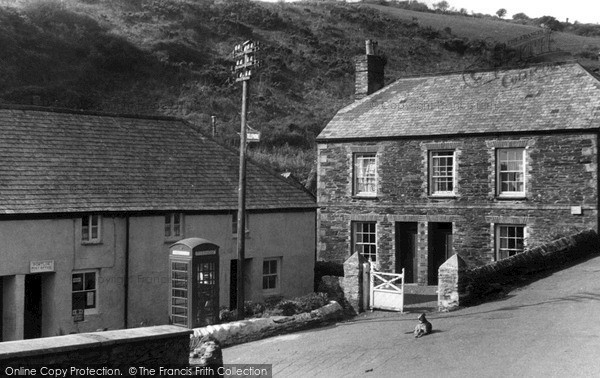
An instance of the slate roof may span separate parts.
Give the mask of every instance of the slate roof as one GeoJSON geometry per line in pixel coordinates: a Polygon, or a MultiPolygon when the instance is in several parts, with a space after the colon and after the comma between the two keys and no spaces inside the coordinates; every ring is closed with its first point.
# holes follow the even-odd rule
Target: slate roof
{"type": "Polygon", "coordinates": [[[457,73],[401,79],[365,98],[355,102],[340,110],[319,135],[317,141],[324,142],[339,139],[387,138],[486,133],[598,128],[600,124],[600,81],[577,63],[556,63],[525,68],[491,71],[457,73]]]}
{"type": "MultiPolygon", "coordinates": [[[[147,118],[93,114],[38,108],[0,106],[0,214],[15,214],[120,211],[160,211],[237,210],[238,192],[239,152],[225,147],[194,129],[190,124],[175,118],[147,118]]],[[[248,161],[247,168],[247,209],[316,209],[315,199],[310,193],[293,186],[277,175],[248,161]]]]}

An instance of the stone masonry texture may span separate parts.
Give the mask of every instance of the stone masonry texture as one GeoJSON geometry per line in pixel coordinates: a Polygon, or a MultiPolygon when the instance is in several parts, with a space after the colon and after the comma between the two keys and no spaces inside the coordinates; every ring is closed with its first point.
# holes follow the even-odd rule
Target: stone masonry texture
{"type": "Polygon", "coordinates": [[[317,199],[320,210],[318,236],[318,259],[342,263],[351,255],[352,221],[376,221],[378,269],[385,271],[395,271],[396,245],[395,222],[414,222],[418,224],[418,284],[426,284],[428,272],[428,237],[430,222],[447,222],[452,224],[452,252],[460,255],[470,267],[481,266],[495,261],[495,224],[517,224],[526,226],[525,247],[529,249],[553,239],[588,229],[597,229],[598,218],[597,135],[594,131],[573,131],[558,133],[507,134],[418,138],[375,141],[363,141],[324,143],[318,144],[318,176],[317,199]],[[510,200],[498,198],[496,194],[496,150],[505,147],[525,147],[526,177],[526,198],[510,200]],[[430,150],[455,150],[455,197],[435,198],[428,193],[428,156],[430,150]],[[377,196],[373,198],[359,198],[352,195],[353,155],[362,152],[377,153],[377,196]]]}

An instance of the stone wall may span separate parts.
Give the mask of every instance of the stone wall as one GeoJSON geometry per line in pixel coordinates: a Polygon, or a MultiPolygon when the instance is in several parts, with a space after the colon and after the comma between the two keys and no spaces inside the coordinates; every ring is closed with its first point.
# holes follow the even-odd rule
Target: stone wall
{"type": "Polygon", "coordinates": [[[293,332],[324,324],[341,319],[343,315],[343,308],[336,302],[332,301],[328,305],[310,312],[292,316],[278,316],[266,318],[256,318],[233,322],[208,326],[194,329],[193,333],[190,337],[190,349],[194,350],[199,344],[202,337],[211,336],[224,347],[257,340],[271,336],[293,332]]]}
{"type": "Polygon", "coordinates": [[[76,334],[62,336],[6,342],[0,343],[0,367],[10,366],[15,367],[32,365],[45,366],[57,365],[68,366],[89,366],[93,365],[107,367],[130,366],[187,366],[189,362],[189,338],[192,331],[181,327],[165,325],[161,326],[76,334]]]}
{"type": "Polygon", "coordinates": [[[559,267],[583,257],[600,253],[600,240],[595,230],[589,230],[571,236],[558,239],[504,259],[484,266],[466,269],[466,265],[458,255],[453,256],[442,265],[439,270],[440,281],[438,287],[438,306],[440,310],[451,310],[459,306],[467,305],[481,301],[489,294],[494,292],[503,285],[517,280],[525,275],[548,269],[559,267]]]}
{"type": "Polygon", "coordinates": [[[318,226],[318,259],[343,263],[353,252],[351,246],[353,221],[376,221],[377,235],[377,262],[381,270],[393,272],[396,266],[396,222],[415,222],[418,226],[418,284],[428,284],[429,232],[432,222],[452,222],[453,253],[458,253],[469,266],[482,266],[495,260],[495,224],[517,224],[526,226],[526,247],[531,248],[559,236],[572,234],[585,229],[597,229],[598,219],[597,135],[593,133],[574,133],[519,136],[502,135],[340,143],[318,144],[318,175],[317,200],[320,208],[318,226]],[[496,197],[496,149],[511,146],[522,146],[526,152],[526,197],[521,199],[512,200],[496,197]],[[428,187],[429,151],[438,149],[456,150],[456,195],[448,198],[437,198],[430,195],[428,187]],[[368,198],[352,196],[353,155],[361,152],[376,153],[378,182],[376,198],[368,198]]]}

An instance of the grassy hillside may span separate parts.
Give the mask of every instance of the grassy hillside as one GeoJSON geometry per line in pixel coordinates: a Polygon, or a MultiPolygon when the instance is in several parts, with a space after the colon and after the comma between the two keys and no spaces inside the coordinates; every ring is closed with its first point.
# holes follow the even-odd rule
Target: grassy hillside
{"type": "MultiPolygon", "coordinates": [[[[453,33],[460,37],[472,39],[483,39],[490,38],[502,44],[514,38],[541,30],[536,26],[509,22],[493,18],[485,18],[456,14],[421,12],[384,5],[370,3],[366,5],[383,13],[401,20],[418,22],[420,25],[442,30],[449,27],[453,33]]],[[[600,52],[600,37],[588,37],[565,32],[553,32],[554,45],[556,49],[565,51],[575,55],[590,50],[596,53],[600,52]]],[[[597,60],[593,61],[585,60],[588,66],[600,67],[597,60]]]]}
{"type": "Polygon", "coordinates": [[[364,39],[376,39],[387,60],[386,74],[388,82],[405,75],[465,69],[474,65],[493,66],[513,63],[509,50],[481,39],[488,34],[463,34],[460,26],[424,22],[426,18],[440,15],[418,13],[415,20],[400,13],[363,4],[335,2],[262,3],[237,0],[0,0],[0,102],[42,105],[122,113],[161,114],[185,117],[209,132],[211,116],[216,115],[220,139],[232,145],[236,145],[240,119],[241,88],[233,81],[231,71],[233,46],[248,39],[261,41],[263,69],[252,79],[248,121],[251,126],[262,131],[262,144],[252,147],[254,158],[279,170],[291,170],[298,176],[306,178],[313,164],[314,138],[338,109],[353,100],[353,57],[364,52],[364,39]]]}

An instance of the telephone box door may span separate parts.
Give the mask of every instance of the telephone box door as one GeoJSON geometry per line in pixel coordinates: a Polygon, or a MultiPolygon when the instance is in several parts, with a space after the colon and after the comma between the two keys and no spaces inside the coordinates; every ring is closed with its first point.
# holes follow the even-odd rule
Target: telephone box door
{"type": "Polygon", "coordinates": [[[218,300],[219,296],[218,275],[219,271],[218,266],[218,255],[209,255],[204,257],[194,264],[195,291],[196,299],[194,302],[195,306],[194,313],[194,327],[216,323],[218,316],[218,300]]]}

